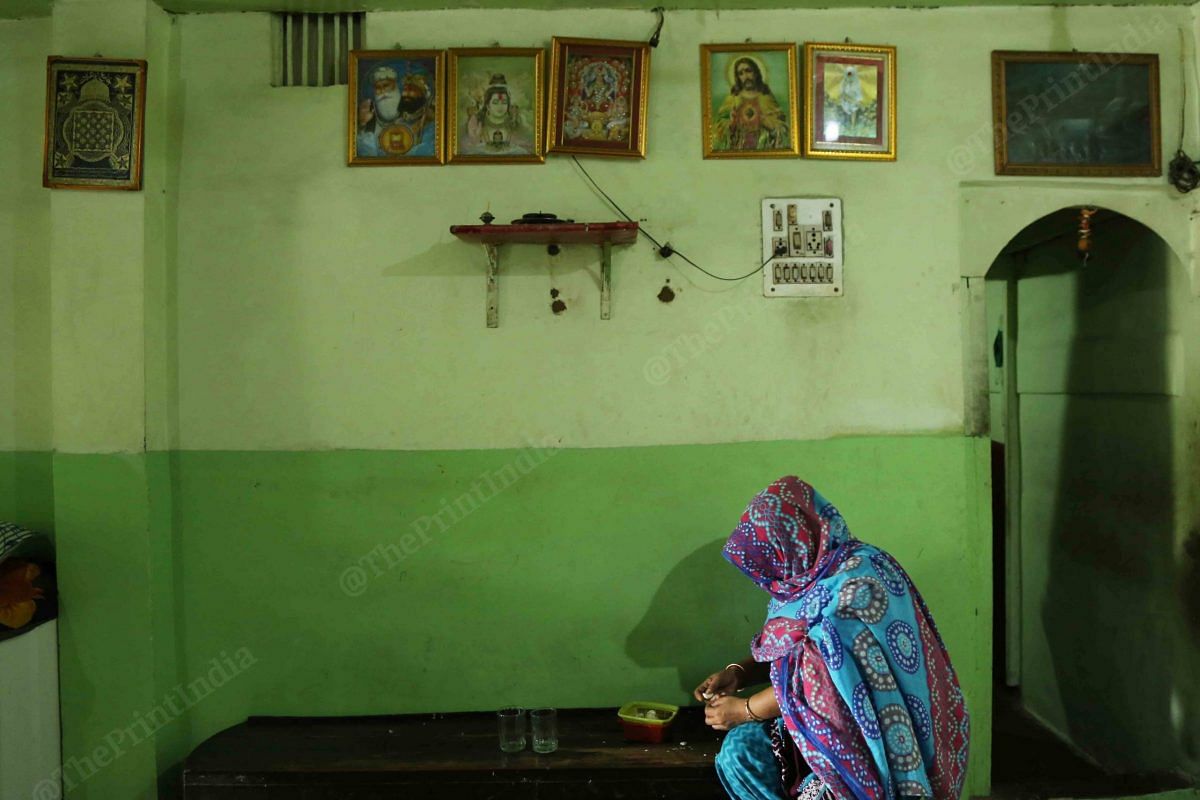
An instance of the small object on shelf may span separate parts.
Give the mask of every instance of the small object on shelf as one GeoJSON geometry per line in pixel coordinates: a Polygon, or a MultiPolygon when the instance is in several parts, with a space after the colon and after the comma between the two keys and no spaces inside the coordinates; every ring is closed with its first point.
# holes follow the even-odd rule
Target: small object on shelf
{"type": "Polygon", "coordinates": [[[511,224],[517,225],[532,224],[537,224],[541,225],[550,224],[569,224],[574,223],[574,219],[559,219],[555,214],[546,212],[531,212],[522,215],[519,219],[513,220],[511,224]]]}
{"type": "Polygon", "coordinates": [[[617,711],[627,741],[662,742],[665,738],[669,728],[678,713],[678,706],[661,703],[638,701],[626,704],[617,711]]]}
{"type": "Polygon", "coordinates": [[[485,225],[490,225],[496,217],[489,212],[491,211],[486,211],[478,217],[483,223],[485,225]]]}

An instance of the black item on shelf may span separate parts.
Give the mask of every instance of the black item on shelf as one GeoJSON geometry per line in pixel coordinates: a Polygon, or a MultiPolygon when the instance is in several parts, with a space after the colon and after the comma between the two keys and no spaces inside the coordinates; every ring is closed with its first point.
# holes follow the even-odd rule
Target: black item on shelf
{"type": "Polygon", "coordinates": [[[513,220],[511,224],[537,224],[541,225],[548,224],[567,224],[575,222],[571,219],[559,219],[555,214],[546,212],[532,212],[523,214],[521,218],[513,220]]]}

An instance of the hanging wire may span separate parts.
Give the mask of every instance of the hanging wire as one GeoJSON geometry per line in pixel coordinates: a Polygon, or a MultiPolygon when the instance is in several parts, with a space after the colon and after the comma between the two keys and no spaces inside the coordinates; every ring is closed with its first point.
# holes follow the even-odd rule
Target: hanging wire
{"type": "Polygon", "coordinates": [[[1187,82],[1184,34],[1180,28],[1180,65],[1182,94],[1179,133],[1179,141],[1176,153],[1168,165],[1168,181],[1181,193],[1186,194],[1200,186],[1200,170],[1195,161],[1188,156],[1183,149],[1186,121],[1187,99],[1187,82]]]}
{"type": "Polygon", "coordinates": [[[652,12],[656,14],[658,18],[657,26],[648,43],[650,47],[655,48],[658,46],[662,30],[665,20],[665,8],[661,6],[652,9],[652,12]]]}
{"type": "MultiPolygon", "coordinates": [[[[659,256],[665,259],[675,255],[679,256],[685,262],[706,275],[717,280],[734,282],[744,280],[761,271],[777,254],[772,254],[757,267],[743,275],[731,277],[718,275],[710,272],[697,264],[669,243],[662,243],[639,223],[638,231],[656,246],[659,256]]],[[[572,160],[592,185],[619,214],[628,222],[636,222],[600,186],[575,156],[571,156],[572,160]]]]}

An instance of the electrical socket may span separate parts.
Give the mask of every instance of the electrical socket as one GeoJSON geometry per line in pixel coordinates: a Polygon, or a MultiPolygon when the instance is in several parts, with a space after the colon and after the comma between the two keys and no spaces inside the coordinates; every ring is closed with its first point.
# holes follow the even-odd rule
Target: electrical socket
{"type": "Polygon", "coordinates": [[[844,247],[842,227],[842,204],[838,198],[820,197],[774,197],[761,200],[762,261],[766,267],[763,271],[763,292],[765,297],[780,298],[820,297],[831,298],[841,297],[843,293],[842,270],[844,247]]]}
{"type": "Polygon", "coordinates": [[[824,236],[819,225],[804,225],[800,227],[801,240],[803,249],[803,255],[807,257],[820,257],[824,256],[824,236]]]}

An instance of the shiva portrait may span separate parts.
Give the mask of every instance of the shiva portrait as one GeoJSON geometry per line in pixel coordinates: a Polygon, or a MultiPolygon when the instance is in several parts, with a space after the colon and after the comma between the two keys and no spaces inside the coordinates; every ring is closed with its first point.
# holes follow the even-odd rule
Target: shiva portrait
{"type": "Polygon", "coordinates": [[[542,51],[538,49],[513,49],[491,48],[451,50],[450,55],[451,128],[453,135],[450,158],[453,163],[464,156],[467,160],[540,161],[542,157],[541,115],[542,51]]]}

